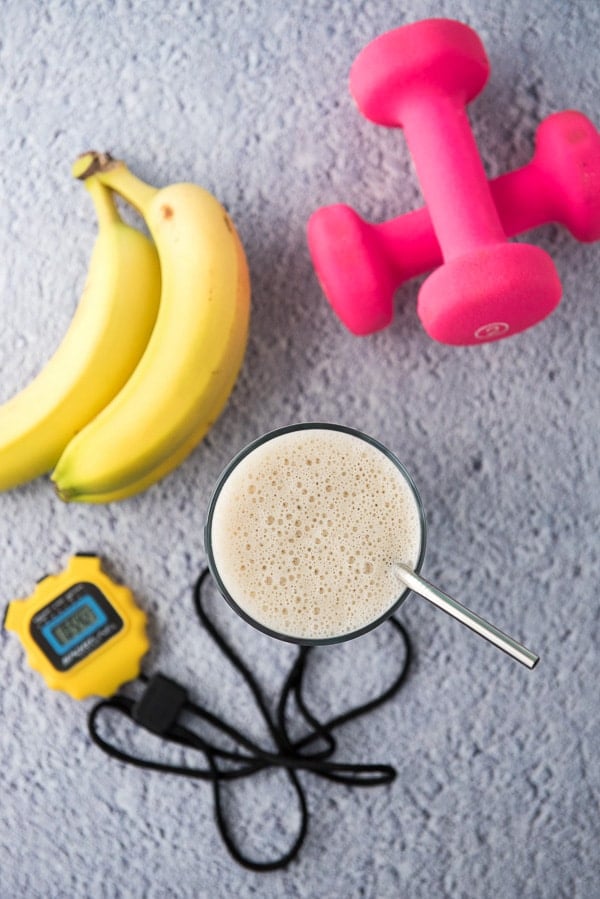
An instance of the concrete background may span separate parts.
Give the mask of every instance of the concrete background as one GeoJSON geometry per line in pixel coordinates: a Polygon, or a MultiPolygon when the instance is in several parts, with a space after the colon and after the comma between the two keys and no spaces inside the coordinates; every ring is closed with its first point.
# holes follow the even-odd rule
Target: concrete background
{"type": "MultiPolygon", "coordinates": [[[[341,731],[339,760],[390,762],[400,773],[393,787],[359,791],[303,776],[313,818],[301,857],[284,872],[256,875],[234,865],[216,834],[209,786],[125,767],[101,754],[86,737],[84,704],[50,691],[28,667],[17,639],[0,634],[0,893],[1,897],[258,897],[588,899],[600,896],[598,581],[600,354],[598,298],[600,252],[550,225],[529,238],[553,256],[565,287],[562,304],[546,322],[510,340],[469,348],[451,348],[430,341],[416,316],[417,282],[399,292],[393,326],[365,340],[352,337],[335,318],[316,284],[305,242],[306,219],[318,205],[345,201],[373,220],[388,218],[419,204],[419,190],[402,134],[375,127],[358,115],[347,89],[348,68],[363,45],[383,31],[431,15],[459,18],[479,31],[493,64],[490,84],[470,108],[471,121],[490,177],[529,160],[535,127],[550,112],[575,107],[599,121],[600,6],[587,0],[368,2],[129,2],[4,0],[0,7],[0,153],[3,171],[0,210],[0,401],[22,388],[61,342],[81,291],[96,228],[89,198],[69,174],[73,157],[90,147],[110,150],[155,185],[190,179],[206,186],[227,205],[245,243],[253,277],[253,321],[245,367],[227,409],[207,439],[176,473],[140,497],[107,507],[62,505],[45,477],[0,496],[0,580],[3,600],[28,594],[42,573],[59,570],[73,551],[96,549],[113,574],[130,585],[151,618],[152,651],[145,667],[178,677],[213,710],[226,714],[269,745],[249,698],[193,618],[190,590],[205,560],[201,529],[211,488],[230,456],[261,432],[298,420],[334,420],[364,429],[391,447],[414,474],[430,521],[426,575],[540,652],[543,661],[531,674],[414,597],[400,613],[416,643],[416,663],[404,691],[392,704],[341,731]]],[[[310,677],[317,713],[332,714],[385,683],[394,663],[384,628],[351,644],[319,653],[310,677]]],[[[283,774],[269,773],[227,790],[227,805],[246,851],[266,858],[284,847],[298,820],[283,774]]],[[[254,632],[220,604],[217,615],[273,696],[295,651],[254,632]]]]}

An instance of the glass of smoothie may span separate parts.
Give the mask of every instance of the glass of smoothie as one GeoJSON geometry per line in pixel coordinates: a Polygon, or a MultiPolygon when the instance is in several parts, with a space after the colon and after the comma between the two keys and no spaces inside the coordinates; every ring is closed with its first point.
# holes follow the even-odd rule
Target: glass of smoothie
{"type": "Polygon", "coordinates": [[[210,500],[205,531],[205,544],[209,567],[223,597],[242,618],[265,633],[282,640],[307,645],[334,643],[352,639],[378,626],[399,608],[411,591],[430,601],[531,669],[538,662],[538,656],[424,579],[420,574],[425,552],[426,524],[421,498],[408,471],[390,450],[365,433],[337,424],[316,422],[291,425],[263,435],[240,451],[223,471],[210,500]]]}

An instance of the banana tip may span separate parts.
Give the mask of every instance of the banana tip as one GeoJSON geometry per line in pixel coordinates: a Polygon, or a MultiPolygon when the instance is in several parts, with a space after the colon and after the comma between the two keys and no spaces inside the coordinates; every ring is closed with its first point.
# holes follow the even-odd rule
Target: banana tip
{"type": "Polygon", "coordinates": [[[53,482],[54,489],[56,494],[62,501],[67,503],[73,500],[76,496],[76,491],[68,488],[62,488],[55,482],[53,482]]]}
{"type": "Polygon", "coordinates": [[[102,172],[119,165],[119,161],[114,159],[109,153],[91,150],[79,155],[72,166],[72,176],[80,180],[84,180],[99,172],[102,172]]]}

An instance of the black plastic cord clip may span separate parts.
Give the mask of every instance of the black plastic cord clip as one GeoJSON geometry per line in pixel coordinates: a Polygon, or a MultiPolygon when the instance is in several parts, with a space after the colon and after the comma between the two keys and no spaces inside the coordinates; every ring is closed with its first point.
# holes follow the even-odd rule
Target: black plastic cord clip
{"type": "Polygon", "coordinates": [[[151,676],[142,695],[134,704],[132,710],[132,717],[136,723],[158,736],[162,736],[170,730],[188,699],[188,695],[186,689],[178,683],[158,673],[151,676]]]}

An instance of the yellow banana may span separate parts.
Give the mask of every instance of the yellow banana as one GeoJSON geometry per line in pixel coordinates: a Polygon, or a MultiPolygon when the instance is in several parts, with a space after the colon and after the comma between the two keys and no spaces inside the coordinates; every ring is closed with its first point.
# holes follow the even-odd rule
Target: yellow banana
{"type": "Polygon", "coordinates": [[[195,184],[175,184],[160,190],[144,183],[129,171],[124,163],[94,152],[81,157],[77,165],[79,177],[97,179],[132,203],[143,216],[156,243],[161,266],[162,286],[159,314],[148,346],[134,373],[115,399],[69,443],[51,476],[62,499],[90,502],[109,502],[139,493],[180,464],[200,441],[221,412],[234,385],[243,360],[247,339],[250,299],[249,277],[244,252],[234,227],[223,206],[209,193],[195,184]]]}
{"type": "MultiPolygon", "coordinates": [[[[184,461],[211,428],[227,401],[237,379],[237,369],[231,368],[229,381],[224,381],[220,392],[215,393],[213,412],[207,414],[206,418],[202,419],[184,442],[174,452],[159,463],[157,467],[139,479],[130,483],[125,487],[108,493],[100,494],[79,495],[76,499],[82,502],[101,504],[115,502],[127,498],[148,488],[171,472],[184,461]]],[[[240,264],[240,296],[245,296],[249,294],[248,274],[246,266],[240,264]]],[[[237,335],[242,344],[236,348],[232,346],[231,355],[235,356],[244,352],[245,332],[239,328],[237,335]]]]}
{"type": "Polygon", "coordinates": [[[110,191],[93,177],[86,183],[97,213],[99,229],[91,259],[85,288],[68,330],[55,353],[33,381],[22,391],[0,407],[0,490],[6,490],[32,479],[52,469],[70,440],[113,399],[129,378],[143,354],[156,319],[160,294],[160,268],[154,244],[139,231],[123,222],[119,216],[110,191]]]}

